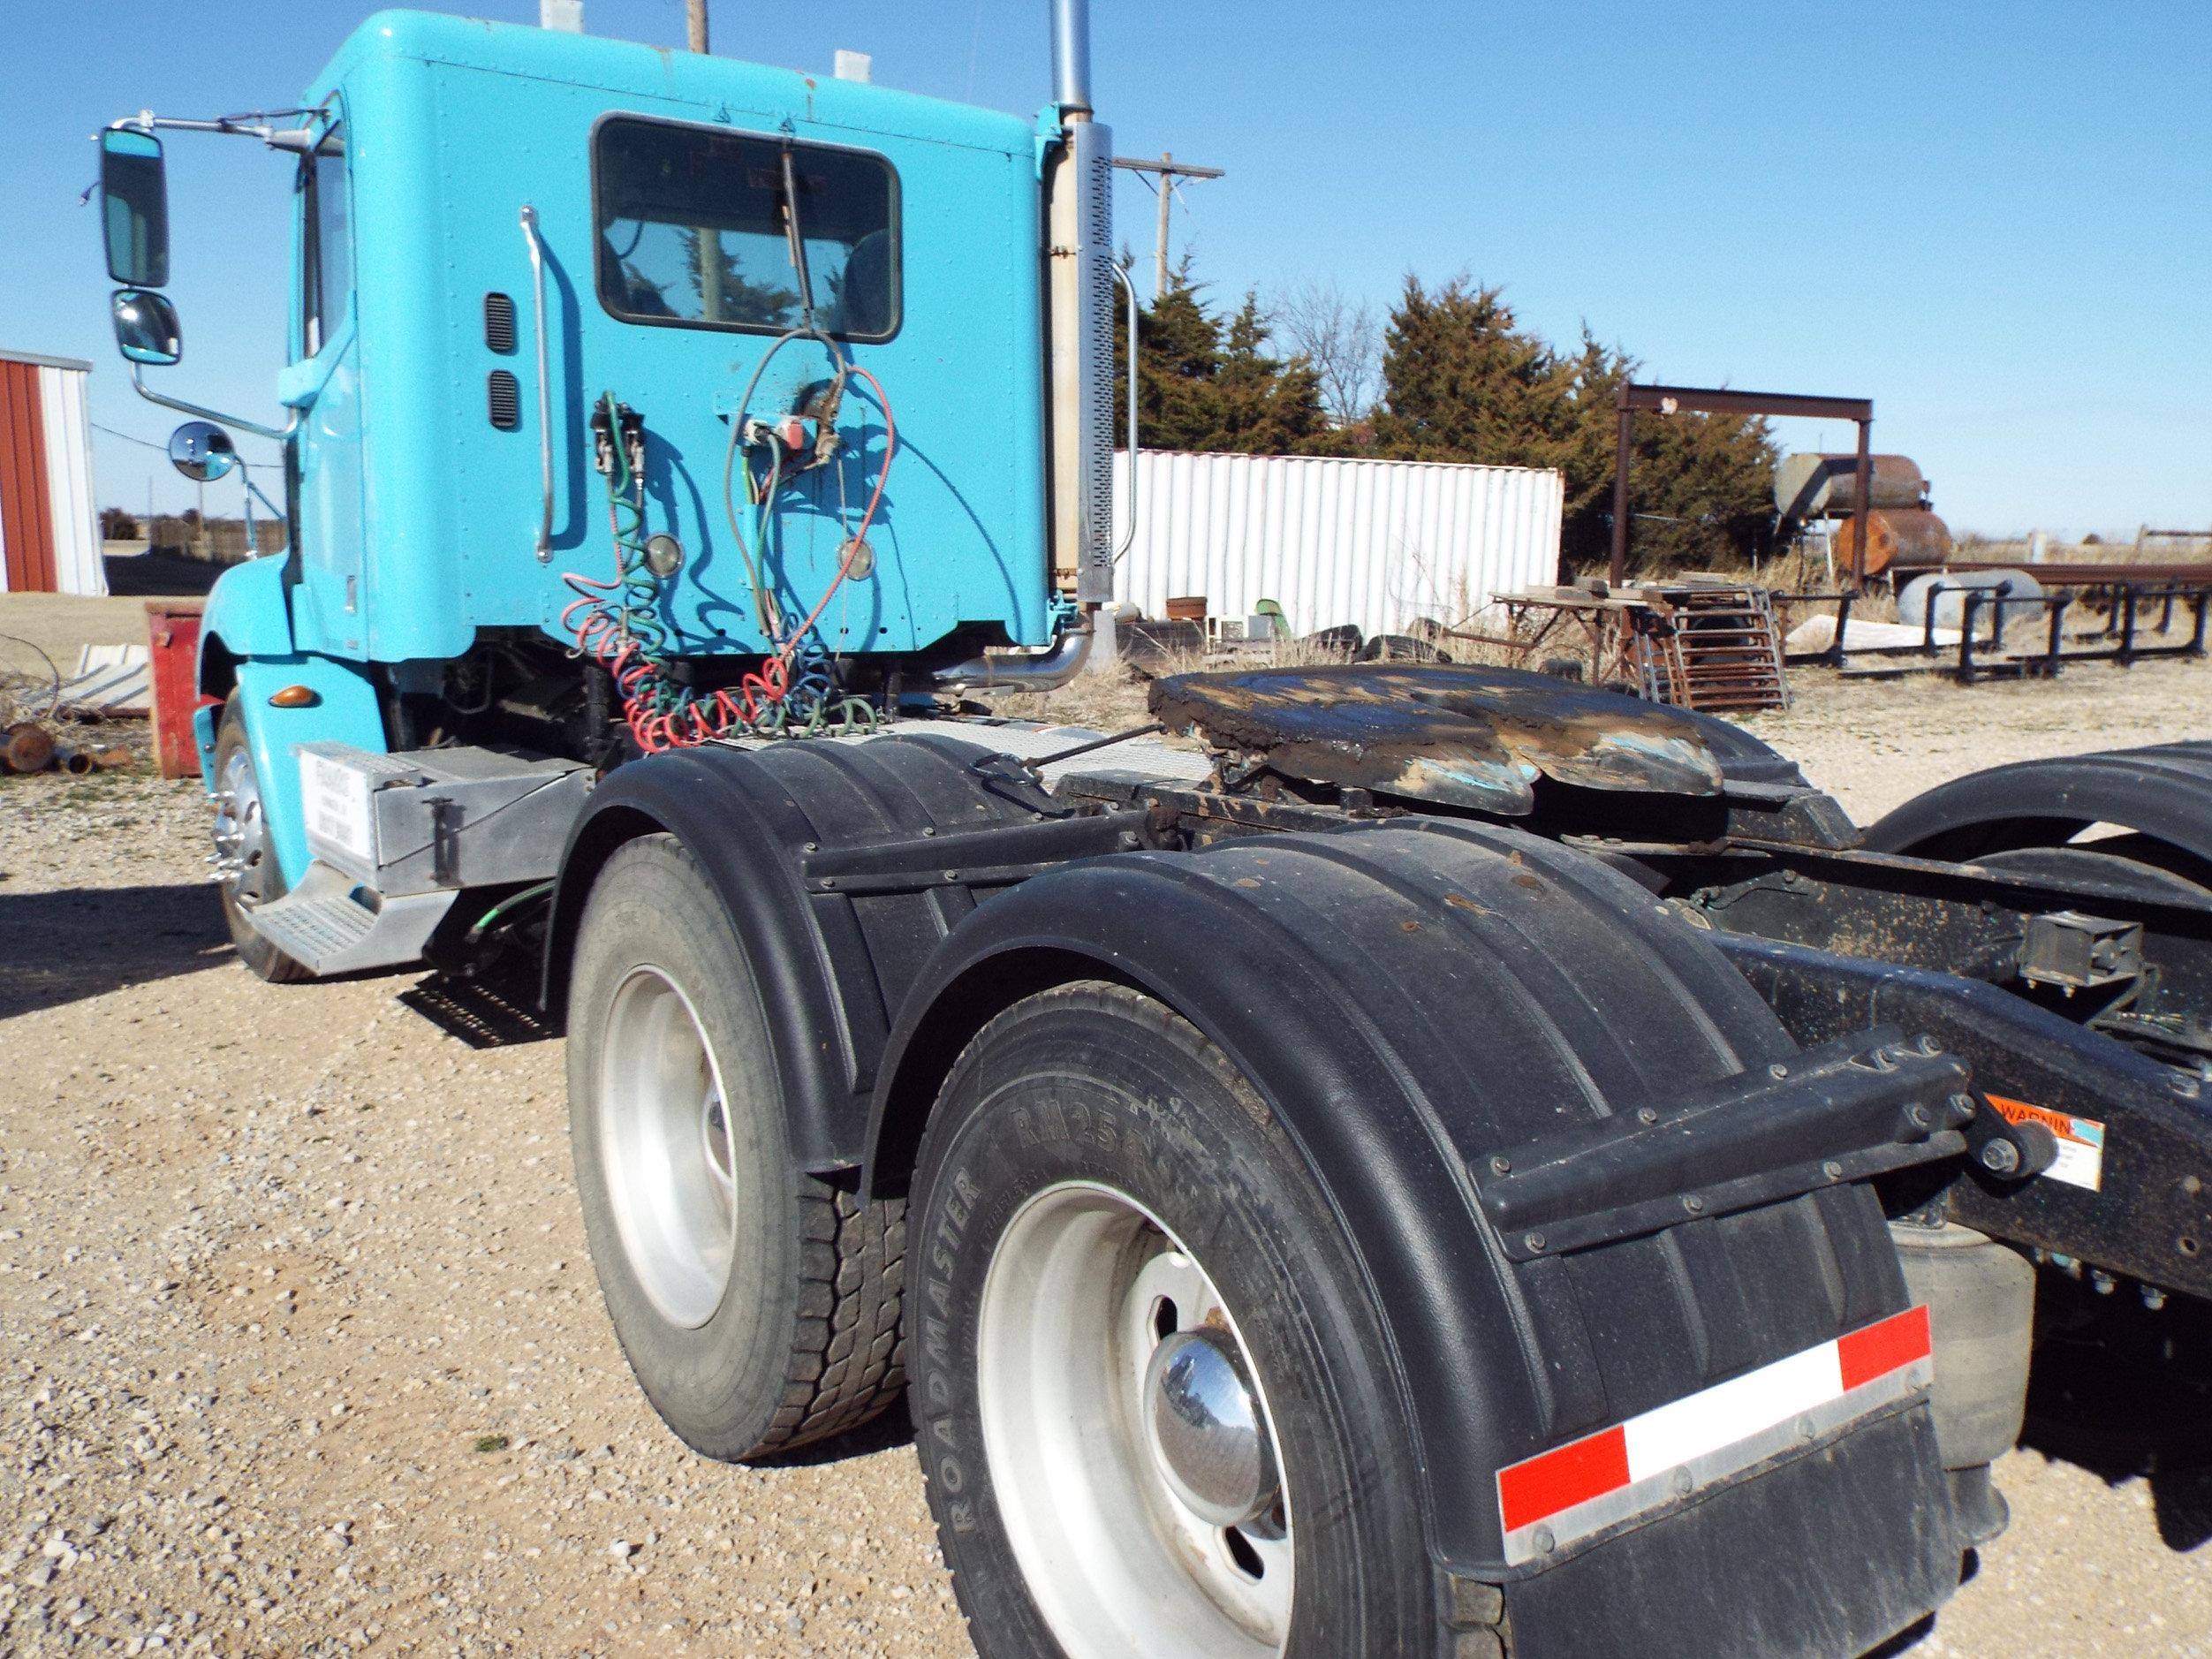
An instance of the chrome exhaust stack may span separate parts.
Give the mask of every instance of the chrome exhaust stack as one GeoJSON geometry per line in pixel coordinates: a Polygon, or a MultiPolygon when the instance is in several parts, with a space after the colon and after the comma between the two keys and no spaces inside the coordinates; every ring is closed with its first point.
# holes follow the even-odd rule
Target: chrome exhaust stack
{"type": "Polygon", "coordinates": [[[1112,599],[1113,338],[1116,275],[1111,251],[1111,131],[1091,117],[1088,0],[1051,0],[1054,98],[1062,121],[1062,140],[1048,163],[1045,179],[1050,577],[1055,593],[1075,600],[1079,614],[1048,650],[988,654],[931,673],[931,684],[942,689],[1044,691],[1067,684],[1083,670],[1092,648],[1097,612],[1112,599]]]}
{"type": "Polygon", "coordinates": [[[1112,498],[1113,335],[1115,295],[1111,239],[1111,130],[1092,119],[1087,0],[1052,0],[1055,95],[1063,121],[1063,140],[1047,172],[1048,271],[1051,471],[1051,557],[1055,587],[1089,611],[1111,601],[1113,582],[1112,498]]]}

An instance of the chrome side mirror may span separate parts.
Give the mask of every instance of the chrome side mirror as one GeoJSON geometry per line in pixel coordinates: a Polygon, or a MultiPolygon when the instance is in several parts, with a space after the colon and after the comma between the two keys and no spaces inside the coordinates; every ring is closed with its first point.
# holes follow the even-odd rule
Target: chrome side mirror
{"type": "Polygon", "coordinates": [[[161,141],[150,133],[127,128],[109,128],[101,134],[101,198],[107,264],[111,281],[130,287],[162,287],[169,281],[169,254],[164,163],[161,141]]]}
{"type": "Polygon", "coordinates": [[[232,438],[221,428],[206,420],[193,420],[178,426],[170,437],[166,450],[172,464],[183,476],[199,482],[211,481],[227,475],[239,461],[232,438]]]}
{"type": "Polygon", "coordinates": [[[111,298],[111,315],[119,352],[126,360],[139,365],[171,366],[181,360],[181,327],[175,308],[166,296],[150,290],[127,288],[117,291],[111,298]]]}

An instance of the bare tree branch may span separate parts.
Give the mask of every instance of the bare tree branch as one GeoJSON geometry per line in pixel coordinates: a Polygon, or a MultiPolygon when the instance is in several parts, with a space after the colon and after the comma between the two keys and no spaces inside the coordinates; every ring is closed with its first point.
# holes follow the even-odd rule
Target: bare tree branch
{"type": "Polygon", "coordinates": [[[1333,280],[1314,280],[1280,294],[1272,310],[1283,339],[1313,365],[1318,375],[1323,404],[1333,424],[1341,427],[1360,420],[1371,413],[1379,391],[1382,334],[1380,318],[1372,304],[1349,297],[1333,280]]]}

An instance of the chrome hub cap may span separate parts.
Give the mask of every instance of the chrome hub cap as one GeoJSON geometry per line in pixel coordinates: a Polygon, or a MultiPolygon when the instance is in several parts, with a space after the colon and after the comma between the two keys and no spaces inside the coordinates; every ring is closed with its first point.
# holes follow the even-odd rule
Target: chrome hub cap
{"type": "Polygon", "coordinates": [[[979,1327],[979,1410],[995,1493],[1030,1594],[1069,1659],[1209,1659],[1283,1654],[1290,1632],[1294,1564],[1290,1500],[1260,1378],[1228,1308],[1201,1264],[1159,1221],[1128,1195],[1094,1183],[1068,1183],[1033,1197],[1008,1224],[986,1276],[979,1327]]]}
{"type": "Polygon", "coordinates": [[[235,904],[248,908],[269,898],[269,878],[275,867],[273,848],[249,752],[241,748],[231,751],[216,781],[211,832],[215,852],[211,860],[216,878],[235,904]]]}
{"type": "Polygon", "coordinates": [[[1274,1506],[1277,1490],[1270,1438],[1243,1371],[1240,1352],[1224,1331],[1208,1329],[1178,1331],[1159,1344],[1149,1363],[1143,1392],[1145,1424],[1166,1483],[1188,1509],[1213,1526],[1239,1528],[1261,1521],[1274,1506]]]}
{"type": "Polygon", "coordinates": [[[640,966],[620,984],[610,1005],[601,1064],[599,1141],[615,1218],[630,1269],[659,1314],[671,1324],[692,1329],[706,1323],[721,1302],[731,1261],[736,1208],[733,1149],[721,1080],[689,999],[657,968],[640,966]]]}

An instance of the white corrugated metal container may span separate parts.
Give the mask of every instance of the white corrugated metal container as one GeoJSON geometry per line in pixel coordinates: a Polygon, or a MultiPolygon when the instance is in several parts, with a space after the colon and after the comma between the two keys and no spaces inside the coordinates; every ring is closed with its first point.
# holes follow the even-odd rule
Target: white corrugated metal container
{"type": "MultiPolygon", "coordinates": [[[[1496,593],[1556,580],[1564,496],[1563,476],[1557,470],[1409,461],[1146,451],[1139,457],[1136,534],[1118,570],[1115,599],[1163,617],[1168,598],[1204,595],[1211,615],[1243,618],[1264,598],[1280,604],[1295,634],[1351,622],[1368,635],[1403,632],[1417,617],[1455,623],[1489,603],[1496,593]]],[[[1128,523],[1128,456],[1115,457],[1117,536],[1128,523]]]]}
{"type": "Polygon", "coordinates": [[[107,592],[95,498],[87,387],[90,362],[0,349],[0,589],[97,595],[107,592]]]}

